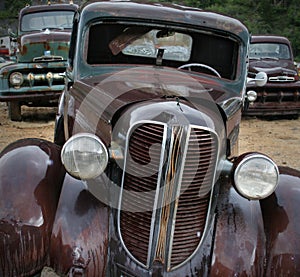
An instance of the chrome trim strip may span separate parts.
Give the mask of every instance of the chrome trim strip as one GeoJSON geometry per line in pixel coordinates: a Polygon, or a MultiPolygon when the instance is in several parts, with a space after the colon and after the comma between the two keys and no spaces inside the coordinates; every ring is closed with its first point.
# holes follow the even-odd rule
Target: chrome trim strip
{"type": "Polygon", "coordinates": [[[45,61],[46,62],[51,61],[49,62],[54,61],[61,61],[65,59],[61,56],[51,56],[51,55],[49,56],[45,55],[43,56],[33,58],[33,62],[41,62],[45,61]]]}
{"type": "MultiPolygon", "coordinates": [[[[147,267],[149,267],[151,262],[152,262],[152,252],[154,248],[154,253],[155,253],[157,245],[157,240],[155,241],[153,240],[155,232],[155,224],[157,213],[161,213],[159,207],[158,208],[160,193],[160,186],[162,178],[164,158],[166,153],[166,146],[168,127],[166,123],[159,123],[163,125],[164,125],[164,130],[162,148],[160,160],[159,170],[157,187],[156,188],[156,194],[154,202],[154,207],[153,207],[151,223],[150,234],[149,242],[148,253],[147,267]],[[156,242],[155,246],[152,245],[156,242]]],[[[160,226],[160,221],[159,224],[160,226]]]]}
{"type": "Polygon", "coordinates": [[[171,262],[173,243],[175,228],[176,218],[178,206],[178,202],[180,194],[182,183],[182,178],[185,162],[188,147],[189,143],[189,140],[191,132],[191,127],[189,124],[186,134],[185,139],[184,150],[181,163],[180,166],[180,172],[178,178],[178,184],[176,194],[176,198],[175,200],[176,202],[174,206],[173,216],[171,226],[170,236],[168,253],[166,254],[168,255],[167,262],[167,270],[169,271],[171,268],[171,262]]]}
{"type": "MultiPolygon", "coordinates": [[[[161,198],[162,200],[162,206],[160,210],[158,225],[158,236],[156,241],[157,243],[155,249],[155,259],[160,260],[163,264],[168,263],[168,246],[171,241],[166,239],[170,233],[169,229],[170,223],[170,218],[174,212],[173,208],[176,200],[177,199],[173,197],[177,195],[177,190],[180,185],[178,181],[178,175],[176,170],[178,167],[177,151],[180,149],[182,138],[184,134],[184,127],[176,125],[177,126],[169,126],[170,137],[169,152],[167,165],[169,165],[165,171],[164,187],[161,198]],[[176,195],[173,194],[176,189],[176,195]],[[176,158],[173,156],[176,155],[176,158]],[[164,223],[164,226],[161,224],[164,223]],[[160,249],[157,247],[160,246],[160,249]]],[[[181,165],[178,166],[181,167],[181,165]]]]}
{"type": "Polygon", "coordinates": [[[284,76],[277,76],[275,77],[269,77],[269,81],[272,82],[291,82],[295,81],[295,78],[294,77],[284,76]]]}

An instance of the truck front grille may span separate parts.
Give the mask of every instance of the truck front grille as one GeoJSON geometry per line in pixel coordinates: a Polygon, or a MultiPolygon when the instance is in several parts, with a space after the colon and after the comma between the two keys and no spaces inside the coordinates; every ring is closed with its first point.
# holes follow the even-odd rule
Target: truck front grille
{"type": "MultiPolygon", "coordinates": [[[[21,88],[32,90],[44,89],[55,90],[55,87],[58,87],[59,90],[62,90],[65,82],[64,73],[65,75],[65,67],[60,66],[60,68],[29,68],[23,69],[19,71],[23,76],[23,81],[24,79],[23,85],[22,83],[21,88]]],[[[13,85],[9,86],[13,87],[13,85]]]]}
{"type": "Polygon", "coordinates": [[[167,270],[171,270],[189,259],[199,246],[204,232],[214,178],[218,145],[215,133],[202,127],[194,126],[169,126],[155,122],[141,124],[135,127],[131,133],[128,140],[120,206],[119,219],[119,230],[125,248],[134,259],[145,267],[149,267],[155,262],[159,262],[164,265],[167,270]]]}
{"type": "Polygon", "coordinates": [[[256,102],[259,103],[299,103],[300,99],[300,91],[299,87],[290,87],[286,86],[288,87],[271,87],[269,88],[265,87],[256,89],[257,94],[257,98],[256,102]]]}
{"type": "Polygon", "coordinates": [[[295,78],[294,77],[286,76],[277,76],[275,77],[270,77],[267,79],[271,82],[294,82],[295,80],[295,78]]]}

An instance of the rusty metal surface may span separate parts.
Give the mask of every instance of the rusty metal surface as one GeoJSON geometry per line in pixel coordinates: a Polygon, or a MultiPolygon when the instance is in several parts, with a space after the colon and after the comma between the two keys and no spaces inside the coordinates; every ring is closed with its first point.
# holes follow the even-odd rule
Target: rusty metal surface
{"type": "Polygon", "coordinates": [[[19,15],[19,19],[23,17],[25,14],[35,12],[40,12],[45,10],[45,6],[47,9],[48,10],[52,10],[52,11],[64,9],[63,10],[75,11],[78,9],[78,5],[74,4],[62,4],[64,3],[56,4],[52,3],[51,5],[35,5],[31,6],[29,5],[20,10],[19,15]]]}
{"type": "Polygon", "coordinates": [[[265,236],[263,227],[264,225],[258,201],[249,201],[241,196],[233,189],[230,178],[224,176],[221,182],[220,193],[218,198],[217,211],[217,217],[215,229],[215,238],[213,248],[211,270],[210,272],[211,276],[264,276],[265,252],[265,236]]]}
{"type": "Polygon", "coordinates": [[[44,32],[38,32],[36,31],[32,33],[26,34],[21,35],[18,40],[19,46],[18,58],[18,62],[33,62],[35,58],[43,55],[45,51],[51,51],[51,55],[61,57],[61,60],[67,60],[68,53],[69,49],[70,31],[51,31],[50,33],[44,32]]]}
{"type": "Polygon", "coordinates": [[[53,227],[51,238],[50,257],[50,265],[54,270],[60,274],[69,274],[69,276],[76,276],[76,274],[87,276],[105,276],[106,267],[109,254],[109,208],[94,197],[86,188],[86,186],[82,181],[76,180],[67,175],[64,181],[63,187],[60,198],[53,227]]]}
{"type": "Polygon", "coordinates": [[[176,22],[186,24],[190,24],[190,27],[197,26],[203,26],[209,28],[216,28],[220,30],[229,31],[238,35],[242,35],[248,32],[246,27],[239,21],[234,18],[232,18],[211,12],[203,11],[200,9],[179,5],[175,6],[170,3],[165,3],[162,5],[158,3],[131,1],[123,2],[121,1],[113,4],[108,1],[91,1],[84,4],[79,9],[84,11],[82,13],[83,18],[82,22],[84,23],[96,14],[105,17],[133,18],[146,20],[147,18],[154,20],[168,22],[176,22]]]}
{"type": "Polygon", "coordinates": [[[300,204],[300,193],[299,188],[300,172],[296,170],[284,167],[280,167],[280,184],[274,194],[267,198],[261,201],[262,214],[264,222],[264,229],[266,237],[266,261],[265,272],[266,276],[275,276],[286,275],[287,268],[291,275],[298,275],[300,272],[300,248],[299,239],[300,217],[298,212],[298,208],[300,204]]]}
{"type": "Polygon", "coordinates": [[[62,90],[60,90],[56,92],[52,90],[49,91],[49,88],[42,88],[44,89],[40,89],[38,93],[34,93],[30,92],[30,94],[26,93],[24,96],[23,94],[11,95],[0,96],[0,101],[5,102],[7,101],[34,102],[33,104],[28,104],[28,106],[33,105],[41,105],[43,102],[43,106],[47,107],[56,107],[58,103],[58,101],[61,95],[62,90]]]}
{"type": "Polygon", "coordinates": [[[1,154],[0,163],[0,192],[1,190],[0,212],[0,276],[26,276],[36,273],[43,267],[48,256],[48,250],[50,246],[50,238],[60,192],[64,171],[61,165],[59,154],[60,152],[59,148],[52,143],[36,139],[27,139],[8,146],[1,154]]]}

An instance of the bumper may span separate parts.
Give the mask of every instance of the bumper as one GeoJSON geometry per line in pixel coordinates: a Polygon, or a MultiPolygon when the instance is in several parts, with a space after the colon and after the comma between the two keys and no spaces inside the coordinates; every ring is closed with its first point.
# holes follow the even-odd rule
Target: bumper
{"type": "Polygon", "coordinates": [[[41,102],[45,101],[46,102],[52,100],[58,100],[65,86],[61,85],[55,88],[51,88],[47,87],[43,88],[39,88],[37,91],[34,87],[33,89],[35,90],[27,90],[17,91],[16,89],[13,91],[8,92],[4,94],[0,95],[0,102],[8,102],[12,101],[27,102],[25,103],[32,102],[41,102]]]}
{"type": "Polygon", "coordinates": [[[299,115],[300,113],[300,102],[294,103],[260,103],[256,102],[254,103],[249,105],[248,109],[243,112],[243,115],[254,116],[274,116],[283,115],[281,116],[288,115],[299,115]]]}

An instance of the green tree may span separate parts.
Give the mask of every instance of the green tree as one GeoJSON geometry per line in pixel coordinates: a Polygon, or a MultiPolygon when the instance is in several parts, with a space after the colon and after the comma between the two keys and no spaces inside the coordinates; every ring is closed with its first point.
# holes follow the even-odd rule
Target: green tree
{"type": "MultiPolygon", "coordinates": [[[[252,34],[271,34],[286,36],[292,43],[295,58],[300,61],[300,17],[299,0],[223,0],[207,1],[208,0],[200,2],[203,4],[196,4],[196,6],[231,16],[238,19],[244,23],[252,34]],[[210,4],[206,5],[209,1],[210,4]]],[[[196,0],[186,0],[185,3],[191,5],[196,0]]]]}

